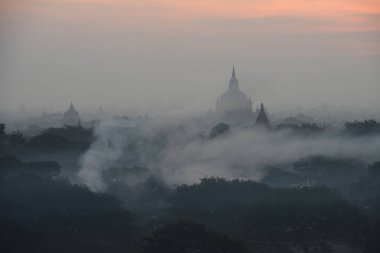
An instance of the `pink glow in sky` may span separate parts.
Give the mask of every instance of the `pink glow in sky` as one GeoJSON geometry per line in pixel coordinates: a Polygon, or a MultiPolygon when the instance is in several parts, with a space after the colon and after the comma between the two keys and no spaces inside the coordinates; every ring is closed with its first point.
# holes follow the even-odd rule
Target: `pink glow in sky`
{"type": "MultiPolygon", "coordinates": [[[[33,15],[59,19],[73,19],[77,22],[92,22],[96,21],[98,25],[104,25],[117,27],[124,26],[138,28],[146,28],[153,24],[155,29],[178,28],[206,29],[203,21],[240,20],[266,19],[279,17],[296,18],[311,20],[325,20],[330,21],[315,27],[319,31],[324,30],[329,31],[334,30],[347,31],[370,30],[380,30],[379,18],[380,12],[380,4],[378,0],[267,0],[149,0],[31,0],[6,0],[2,5],[2,9],[5,14],[14,15],[33,15]]],[[[302,30],[301,24],[296,24],[297,31],[302,30]]],[[[303,28],[305,32],[310,32],[306,24],[303,28]]]]}
{"type": "Polygon", "coordinates": [[[380,105],[378,98],[380,91],[380,0],[138,0],[2,0],[0,4],[0,96],[0,106],[4,108],[16,108],[21,103],[33,105],[40,108],[53,105],[61,109],[67,106],[68,101],[78,101],[79,106],[98,106],[100,100],[104,106],[115,106],[142,109],[147,112],[157,108],[173,108],[186,111],[200,111],[212,108],[216,96],[223,91],[232,65],[236,64],[243,89],[252,97],[271,103],[318,104],[328,102],[348,105],[364,103],[380,105]],[[45,90],[49,96],[42,98],[38,90],[45,90]],[[194,103],[194,96],[198,102],[194,103]]]}

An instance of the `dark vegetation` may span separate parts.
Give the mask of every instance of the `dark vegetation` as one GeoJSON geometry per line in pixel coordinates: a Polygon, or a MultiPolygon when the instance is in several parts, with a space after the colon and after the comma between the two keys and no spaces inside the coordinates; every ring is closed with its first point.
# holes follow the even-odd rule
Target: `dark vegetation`
{"type": "MultiPolygon", "coordinates": [[[[346,122],[343,129],[340,130],[340,134],[354,137],[361,136],[369,136],[373,135],[380,134],[380,122],[373,120],[367,120],[363,121],[346,122]]],[[[281,124],[275,127],[275,130],[288,130],[292,131],[292,133],[305,136],[315,135],[325,133],[328,127],[324,126],[320,126],[314,123],[304,123],[300,126],[291,124],[281,124]]]]}
{"type": "Polygon", "coordinates": [[[360,178],[367,174],[367,168],[366,164],[359,160],[343,158],[338,158],[323,156],[312,156],[303,158],[295,162],[285,170],[278,168],[273,168],[275,167],[268,168],[269,173],[264,178],[262,181],[272,186],[276,186],[287,187],[301,185],[305,186],[322,185],[334,188],[355,182],[360,178]]]}
{"type": "Polygon", "coordinates": [[[123,251],[127,248],[131,248],[134,234],[136,230],[133,223],[133,217],[130,212],[124,209],[117,199],[109,195],[94,193],[83,187],[70,185],[66,182],[29,175],[19,175],[19,176],[6,179],[2,178],[0,189],[1,206],[0,210],[1,242],[2,252],[92,252],[123,251]]]}
{"type": "Polygon", "coordinates": [[[345,125],[345,133],[352,135],[365,135],[376,134],[380,134],[380,123],[379,123],[374,120],[365,120],[367,121],[359,122],[361,121],[347,122],[345,125]]]}
{"type": "Polygon", "coordinates": [[[69,151],[82,152],[88,148],[93,140],[93,130],[81,127],[82,126],[66,126],[62,128],[50,128],[35,136],[28,138],[20,131],[13,132],[5,134],[5,124],[0,124],[0,136],[1,148],[0,152],[5,153],[18,155],[27,153],[36,154],[43,152],[48,154],[56,152],[65,152],[69,151]]]}
{"type": "Polygon", "coordinates": [[[87,129],[80,126],[66,126],[63,128],[50,128],[46,130],[40,134],[31,138],[26,144],[25,149],[41,151],[45,151],[52,152],[57,151],[74,150],[83,151],[87,149],[92,141],[93,140],[92,131],[91,129],[87,129]]]}
{"type": "Polygon", "coordinates": [[[139,252],[144,253],[154,253],[158,252],[175,253],[189,252],[210,253],[240,253],[249,252],[242,241],[232,239],[224,235],[210,230],[203,224],[191,221],[181,220],[177,222],[169,224],[156,230],[149,236],[143,239],[140,243],[139,248],[139,252]]]}
{"type": "Polygon", "coordinates": [[[323,133],[324,129],[325,128],[321,127],[314,123],[304,123],[300,126],[296,125],[291,125],[283,124],[276,126],[275,130],[290,130],[294,133],[301,135],[307,135],[305,136],[312,135],[323,133]]]}
{"type": "Polygon", "coordinates": [[[171,200],[170,216],[197,220],[203,222],[211,228],[252,243],[259,241],[288,242],[284,247],[297,246],[302,247],[306,242],[341,241],[360,244],[366,228],[366,218],[360,214],[359,210],[331,190],[325,187],[289,188],[271,188],[265,185],[249,181],[227,181],[223,179],[202,179],[200,184],[188,186],[181,186],[177,188],[175,193],[171,200]]]}
{"type": "Polygon", "coordinates": [[[209,135],[210,138],[215,138],[228,132],[230,127],[229,126],[228,124],[223,123],[219,123],[219,124],[212,128],[209,135]]]}
{"type": "Polygon", "coordinates": [[[43,161],[23,162],[15,157],[11,156],[4,156],[0,158],[0,169],[1,167],[0,176],[3,177],[9,177],[21,175],[33,175],[43,177],[55,177],[59,175],[60,171],[60,166],[57,162],[53,161],[43,161]]]}
{"type": "MultiPolygon", "coordinates": [[[[75,151],[78,157],[93,141],[93,131],[79,126],[47,129],[39,135],[27,138],[20,132],[6,133],[5,125],[0,125],[0,252],[89,252],[190,253],[291,252],[344,252],[348,250],[369,253],[380,252],[380,161],[368,164],[360,160],[322,156],[305,157],[291,164],[267,168],[268,172],[261,182],[235,180],[229,181],[222,178],[205,178],[193,185],[180,185],[170,189],[158,176],[151,175],[149,168],[131,167],[115,167],[104,172],[104,179],[108,186],[108,193],[93,192],[84,186],[72,184],[60,176],[62,169],[59,161],[49,161],[50,153],[75,151]],[[32,160],[25,154],[35,154],[46,159],[32,160]],[[124,184],[132,176],[136,184],[124,184]]],[[[347,123],[340,134],[353,137],[378,134],[380,124],[375,121],[347,123]]],[[[295,134],[308,135],[321,134],[326,130],[313,124],[291,129],[295,134]]],[[[230,130],[227,124],[220,124],[211,130],[209,138],[217,138],[230,130]]]]}

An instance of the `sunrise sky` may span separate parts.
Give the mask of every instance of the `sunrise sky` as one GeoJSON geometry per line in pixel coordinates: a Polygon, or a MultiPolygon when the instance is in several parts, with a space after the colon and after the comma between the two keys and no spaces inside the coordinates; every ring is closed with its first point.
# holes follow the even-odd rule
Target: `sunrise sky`
{"type": "Polygon", "coordinates": [[[94,108],[98,106],[124,108],[139,112],[174,113],[203,111],[213,107],[216,99],[226,88],[232,65],[236,66],[242,89],[257,103],[263,101],[274,108],[284,103],[317,105],[323,103],[335,103],[341,105],[361,104],[380,106],[380,0],[134,0],[3,0],[0,5],[0,107],[5,110],[12,110],[22,103],[37,110],[46,107],[52,110],[62,110],[71,100],[80,108],[94,108]]]}

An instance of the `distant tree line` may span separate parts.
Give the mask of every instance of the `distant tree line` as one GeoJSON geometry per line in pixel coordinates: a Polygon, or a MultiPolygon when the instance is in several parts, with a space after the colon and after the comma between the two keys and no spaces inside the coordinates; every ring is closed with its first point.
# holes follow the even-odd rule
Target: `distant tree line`
{"type": "MultiPolygon", "coordinates": [[[[375,135],[380,134],[380,123],[375,120],[367,120],[363,121],[346,122],[343,128],[338,133],[350,136],[356,136],[375,135]]],[[[287,129],[292,131],[297,134],[302,135],[312,135],[324,133],[328,129],[324,126],[320,126],[315,123],[304,123],[300,125],[282,124],[276,126],[275,130],[282,130],[287,129]]]]}
{"type": "Polygon", "coordinates": [[[31,137],[27,137],[20,131],[14,131],[6,134],[5,124],[0,124],[0,139],[1,147],[0,154],[7,154],[34,153],[49,153],[69,151],[72,152],[83,152],[89,147],[94,138],[93,135],[93,129],[85,128],[81,126],[65,126],[61,128],[49,128],[37,135],[31,137]]]}
{"type": "Polygon", "coordinates": [[[376,134],[380,134],[380,123],[374,120],[366,120],[364,121],[359,121],[349,122],[345,123],[345,130],[344,128],[345,133],[353,135],[365,135],[376,134]]]}

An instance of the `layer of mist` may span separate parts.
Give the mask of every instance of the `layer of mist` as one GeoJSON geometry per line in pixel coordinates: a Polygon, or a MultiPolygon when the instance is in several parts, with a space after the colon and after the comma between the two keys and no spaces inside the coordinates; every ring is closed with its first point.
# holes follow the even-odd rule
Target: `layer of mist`
{"type": "Polygon", "coordinates": [[[123,184],[132,186],[142,182],[150,177],[154,177],[170,186],[197,183],[201,178],[210,177],[220,177],[228,179],[243,179],[259,181],[266,175],[268,166],[285,166],[305,157],[320,156],[333,157],[339,159],[352,159],[371,163],[379,159],[380,141],[380,136],[349,137],[330,131],[314,136],[297,136],[286,130],[270,131],[258,128],[235,128],[214,138],[209,137],[209,132],[202,132],[202,128],[196,125],[169,125],[146,118],[120,118],[102,122],[95,130],[95,140],[90,147],[80,158],[79,180],[93,190],[98,191],[107,191],[107,183],[104,179],[104,174],[110,174],[114,168],[129,168],[127,176],[122,178],[123,184]]]}

